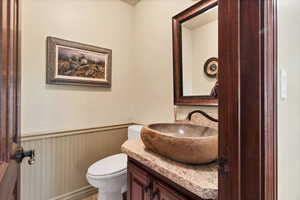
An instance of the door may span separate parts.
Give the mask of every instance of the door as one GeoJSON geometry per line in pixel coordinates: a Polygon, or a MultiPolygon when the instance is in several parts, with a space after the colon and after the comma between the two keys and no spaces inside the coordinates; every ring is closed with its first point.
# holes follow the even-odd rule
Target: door
{"type": "Polygon", "coordinates": [[[219,91],[219,157],[223,160],[222,170],[219,174],[219,200],[276,200],[276,184],[277,180],[276,171],[276,164],[277,160],[276,149],[276,92],[277,80],[276,45],[277,41],[276,28],[276,4],[277,0],[219,0],[219,33],[225,40],[219,40],[219,91]]]}
{"type": "Polygon", "coordinates": [[[173,190],[168,187],[162,183],[158,181],[155,181],[154,188],[152,194],[150,195],[150,199],[153,200],[186,200],[188,199],[178,194],[173,190]]]}
{"type": "Polygon", "coordinates": [[[149,200],[149,195],[152,189],[152,181],[150,175],[146,172],[140,169],[133,164],[129,162],[128,163],[128,189],[129,187],[127,199],[130,200],[149,200]]]}
{"type": "Polygon", "coordinates": [[[19,188],[20,166],[18,161],[14,159],[14,156],[18,150],[19,141],[18,116],[19,116],[18,103],[19,102],[18,95],[18,44],[18,0],[2,0],[0,4],[1,25],[0,36],[0,42],[1,46],[0,55],[0,200],[15,200],[19,199],[19,188]]]}

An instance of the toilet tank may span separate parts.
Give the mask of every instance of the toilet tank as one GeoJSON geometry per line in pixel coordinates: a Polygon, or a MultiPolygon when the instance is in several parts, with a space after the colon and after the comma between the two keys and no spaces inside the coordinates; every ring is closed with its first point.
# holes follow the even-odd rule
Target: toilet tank
{"type": "Polygon", "coordinates": [[[131,125],[133,126],[129,126],[128,129],[128,139],[135,139],[140,138],[140,136],[141,130],[143,126],[139,125],[131,125]]]}

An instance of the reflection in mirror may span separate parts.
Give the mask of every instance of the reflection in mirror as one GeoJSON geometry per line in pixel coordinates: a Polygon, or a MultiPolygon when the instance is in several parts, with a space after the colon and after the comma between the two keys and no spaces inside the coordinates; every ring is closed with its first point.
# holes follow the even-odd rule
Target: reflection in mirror
{"type": "Polygon", "coordinates": [[[183,96],[212,96],[217,97],[216,91],[218,66],[218,5],[206,11],[182,23],[182,76],[183,84],[182,88],[183,96]]]}

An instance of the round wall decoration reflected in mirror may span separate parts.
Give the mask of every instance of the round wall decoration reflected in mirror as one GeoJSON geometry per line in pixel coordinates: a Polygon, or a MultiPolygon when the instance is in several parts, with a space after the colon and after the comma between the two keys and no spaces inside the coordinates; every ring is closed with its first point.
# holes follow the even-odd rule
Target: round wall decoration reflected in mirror
{"type": "Polygon", "coordinates": [[[204,70],[205,74],[209,77],[214,78],[217,76],[218,70],[218,58],[214,57],[211,58],[210,58],[205,62],[204,66],[204,70]]]}

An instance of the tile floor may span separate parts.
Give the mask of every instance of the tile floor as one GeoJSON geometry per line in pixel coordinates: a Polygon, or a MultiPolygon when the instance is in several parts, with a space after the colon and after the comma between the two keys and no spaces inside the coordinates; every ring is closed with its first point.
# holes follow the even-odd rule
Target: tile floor
{"type": "MultiPolygon", "coordinates": [[[[94,195],[89,197],[87,197],[81,200],[97,200],[97,194],[94,195]]],[[[127,200],[126,194],[127,195],[128,194],[124,193],[123,196],[123,200],[127,200]]]]}
{"type": "Polygon", "coordinates": [[[81,200],[97,200],[97,195],[93,195],[93,196],[88,197],[84,199],[81,200]]]}

